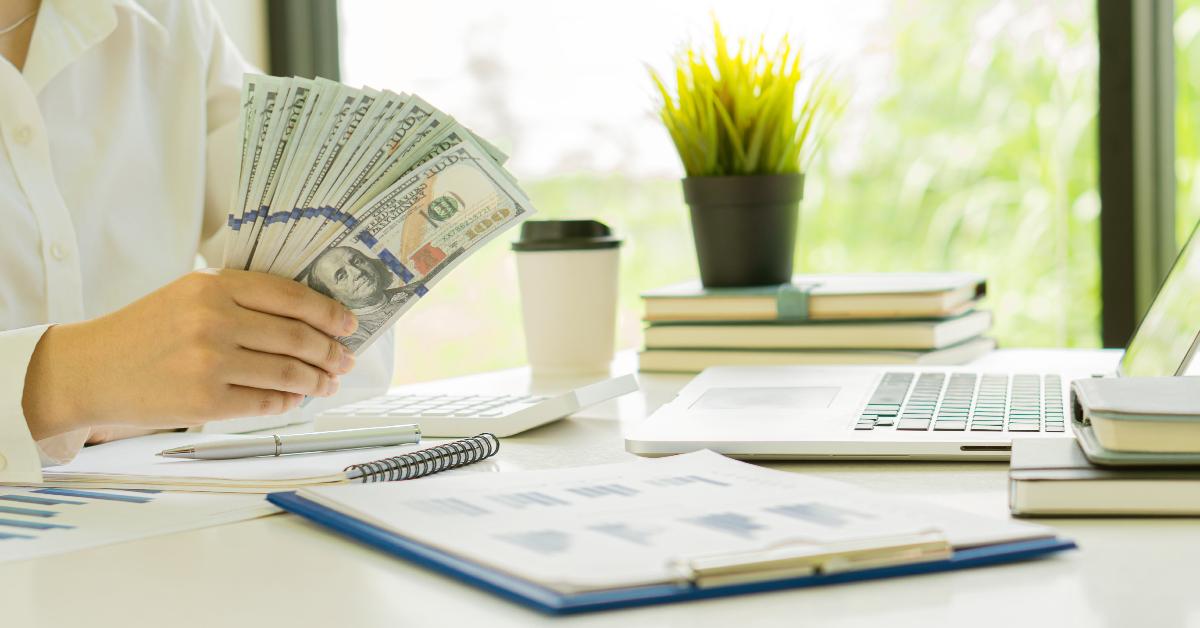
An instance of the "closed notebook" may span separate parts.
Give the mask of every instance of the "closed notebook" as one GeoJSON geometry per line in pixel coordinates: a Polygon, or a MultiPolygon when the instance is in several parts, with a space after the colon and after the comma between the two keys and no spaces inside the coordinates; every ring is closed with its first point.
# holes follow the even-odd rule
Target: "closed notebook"
{"type": "MultiPolygon", "coordinates": [[[[43,468],[43,486],[82,488],[117,488],[262,493],[298,487],[391,479],[384,474],[372,473],[364,480],[346,472],[347,467],[376,463],[375,469],[395,474],[410,470],[411,454],[423,448],[416,445],[408,445],[222,460],[181,459],[159,457],[157,453],[167,448],[238,437],[181,433],[164,433],[116,441],[83,449],[70,464],[43,468]]],[[[468,449],[457,453],[456,460],[467,463],[491,456],[498,445],[490,434],[457,442],[469,445],[468,449]]],[[[440,459],[424,465],[425,470],[435,470],[443,464],[440,459]]]]}
{"type": "Polygon", "coordinates": [[[1158,454],[1200,454],[1200,377],[1123,377],[1078,380],[1072,384],[1073,406],[1079,420],[1091,429],[1097,444],[1112,452],[1158,454]]]}
{"type": "Polygon", "coordinates": [[[944,273],[885,273],[796,275],[790,285],[757,287],[704,289],[697,280],[642,293],[646,320],[651,322],[668,321],[746,321],[902,318],[932,318],[952,316],[968,312],[986,292],[986,281],[980,274],[948,272],[944,273]]]}
{"type": "Polygon", "coordinates": [[[818,365],[869,365],[873,364],[943,366],[965,364],[993,350],[997,344],[990,338],[975,338],[955,345],[936,350],[920,351],[853,349],[841,350],[714,350],[692,349],[649,349],[639,353],[639,370],[647,372],[698,372],[712,366],[818,365]]]}
{"type": "Polygon", "coordinates": [[[470,473],[418,482],[368,486],[317,487],[268,496],[273,503],[351,537],[537,609],[557,614],[943,570],[1033,556],[1074,547],[1049,528],[977,515],[872,492],[847,484],[754,466],[705,451],[671,457],[600,466],[507,473],[470,473]]]}
{"type": "Polygon", "coordinates": [[[818,322],[791,323],[775,322],[752,324],[721,323],[699,324],[653,324],[645,330],[645,344],[648,349],[668,348],[739,349],[934,349],[946,347],[980,335],[988,330],[991,324],[991,313],[986,311],[976,311],[948,319],[890,321],[818,322]]]}
{"type": "Polygon", "coordinates": [[[1200,515],[1200,469],[1193,467],[1112,468],[1093,465],[1086,457],[1074,439],[1018,439],[1013,440],[1010,473],[1010,507],[1013,514],[1020,516],[1149,516],[1153,515],[1186,516],[1200,515]]]}

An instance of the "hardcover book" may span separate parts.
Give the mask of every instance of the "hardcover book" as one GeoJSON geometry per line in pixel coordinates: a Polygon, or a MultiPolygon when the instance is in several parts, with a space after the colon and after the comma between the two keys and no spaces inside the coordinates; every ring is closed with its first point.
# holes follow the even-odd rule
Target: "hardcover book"
{"type": "Polygon", "coordinates": [[[990,312],[980,310],[948,319],[885,321],[878,320],[852,321],[681,324],[673,323],[653,324],[645,330],[645,346],[649,349],[876,349],[923,350],[944,348],[983,334],[989,329],[992,320],[990,312]]]}
{"type": "Polygon", "coordinates": [[[940,366],[965,364],[993,350],[996,345],[992,338],[974,338],[959,344],[937,350],[919,351],[853,349],[837,350],[757,350],[649,349],[639,353],[639,369],[644,372],[663,372],[696,373],[712,366],[730,365],[741,366],[785,365],[913,365],[940,366]]]}
{"type": "Polygon", "coordinates": [[[668,321],[742,321],[907,318],[937,318],[957,315],[969,311],[986,292],[986,279],[975,273],[944,272],[940,273],[885,273],[796,275],[790,284],[741,288],[704,289],[697,280],[643,293],[646,320],[651,322],[668,321]]]}
{"type": "Polygon", "coordinates": [[[1013,440],[1010,474],[1010,507],[1013,514],[1020,516],[1084,516],[1088,515],[1133,516],[1167,515],[1178,516],[1200,516],[1200,469],[1189,467],[1112,468],[1093,465],[1086,457],[1074,439],[1017,439],[1013,440]]]}

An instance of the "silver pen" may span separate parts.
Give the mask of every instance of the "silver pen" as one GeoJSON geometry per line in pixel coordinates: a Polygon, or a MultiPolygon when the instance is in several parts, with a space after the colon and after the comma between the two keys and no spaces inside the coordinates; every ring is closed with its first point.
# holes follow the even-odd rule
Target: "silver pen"
{"type": "Polygon", "coordinates": [[[420,427],[416,424],[319,432],[235,438],[172,448],[159,452],[159,456],[178,458],[209,459],[231,459],[264,456],[277,456],[286,454],[388,446],[419,443],[421,436],[420,427]]]}

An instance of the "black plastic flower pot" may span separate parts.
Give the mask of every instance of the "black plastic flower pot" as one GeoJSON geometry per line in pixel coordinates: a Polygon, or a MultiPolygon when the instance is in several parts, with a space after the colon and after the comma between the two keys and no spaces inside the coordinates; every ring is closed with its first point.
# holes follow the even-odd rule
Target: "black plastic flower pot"
{"type": "Polygon", "coordinates": [[[729,287],[780,284],[790,281],[793,271],[794,250],[799,219],[799,203],[802,198],[804,178],[802,174],[779,174],[700,177],[688,177],[682,180],[685,201],[689,204],[693,234],[702,283],[706,287],[729,287]]]}

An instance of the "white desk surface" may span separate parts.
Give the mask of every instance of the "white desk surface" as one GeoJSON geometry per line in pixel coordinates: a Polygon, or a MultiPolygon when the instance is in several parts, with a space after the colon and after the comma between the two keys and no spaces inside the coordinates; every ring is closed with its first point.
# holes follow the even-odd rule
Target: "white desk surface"
{"type": "MultiPolygon", "coordinates": [[[[350,541],[288,514],[0,566],[0,625],[5,626],[423,626],[533,626],[559,622],[570,625],[707,627],[744,625],[921,627],[934,626],[1200,626],[1200,595],[1196,594],[1197,565],[1200,561],[1200,525],[1195,519],[1094,520],[1046,520],[1082,548],[1053,558],[972,570],[552,619],[350,541]]],[[[643,375],[644,392],[504,441],[497,460],[480,471],[563,467],[627,460],[620,435],[620,424],[637,421],[681,387],[687,377],[643,375]]],[[[808,473],[998,516],[1006,517],[1006,465],[1002,463],[775,463],[777,468],[808,473]]],[[[983,360],[989,364],[1048,369],[1068,363],[1112,367],[1116,352],[999,351],[983,360]]],[[[415,388],[472,391],[522,391],[531,385],[527,371],[519,369],[438,382],[415,388]]],[[[630,369],[633,359],[626,353],[615,370],[630,369]]],[[[533,388],[555,388],[564,382],[538,382],[533,388]]]]}

